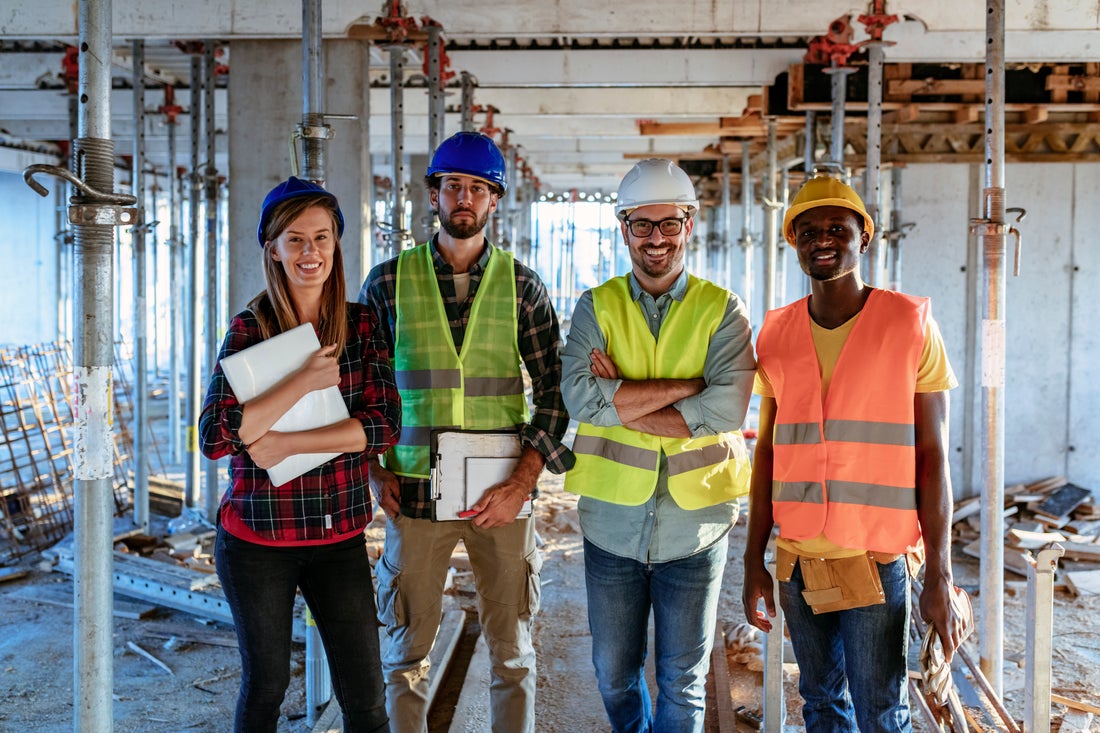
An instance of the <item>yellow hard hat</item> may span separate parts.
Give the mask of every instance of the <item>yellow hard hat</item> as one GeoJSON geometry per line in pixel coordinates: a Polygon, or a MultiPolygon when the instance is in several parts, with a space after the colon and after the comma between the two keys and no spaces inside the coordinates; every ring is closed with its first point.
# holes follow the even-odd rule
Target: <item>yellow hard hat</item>
{"type": "Polygon", "coordinates": [[[874,222],[868,213],[860,196],[849,186],[837,178],[825,175],[819,175],[806,182],[793,199],[785,214],[783,228],[785,238],[793,247],[794,243],[794,221],[797,216],[810,209],[826,206],[839,206],[856,212],[862,216],[864,223],[863,229],[870,235],[874,235],[874,222]]]}

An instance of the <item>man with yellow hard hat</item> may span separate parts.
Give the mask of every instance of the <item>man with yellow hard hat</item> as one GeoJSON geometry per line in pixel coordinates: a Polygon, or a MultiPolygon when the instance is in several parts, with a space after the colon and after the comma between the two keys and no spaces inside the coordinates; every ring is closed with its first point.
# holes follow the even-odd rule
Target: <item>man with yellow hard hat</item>
{"type": "Polygon", "coordinates": [[[754,389],[762,397],[750,495],[749,533],[745,553],[744,609],[749,622],[767,632],[775,615],[772,580],[763,560],[772,526],[778,525],[777,564],[780,596],[798,665],[806,729],[812,733],[911,731],[906,660],[909,618],[909,568],[928,555],[920,613],[937,628],[948,660],[961,640],[963,626],[951,605],[952,577],[949,543],[952,494],[947,459],[948,392],[957,385],[928,299],[870,287],[860,278],[859,264],[875,226],[856,192],[837,178],[818,176],[807,182],[793,200],[784,218],[784,233],[811,282],[810,296],[767,313],[757,341],[759,365],[754,389]],[[756,609],[763,598],[767,615],[756,609]]]}

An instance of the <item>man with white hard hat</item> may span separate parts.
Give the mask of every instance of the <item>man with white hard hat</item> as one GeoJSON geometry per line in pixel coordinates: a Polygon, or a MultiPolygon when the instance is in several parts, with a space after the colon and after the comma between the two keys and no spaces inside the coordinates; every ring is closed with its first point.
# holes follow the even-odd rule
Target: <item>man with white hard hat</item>
{"type": "Polygon", "coordinates": [[[583,294],[575,309],[563,358],[563,396],[572,416],[580,422],[573,448],[578,460],[566,478],[566,489],[581,495],[578,506],[584,538],[586,580],[596,679],[614,732],[703,731],[705,687],[729,532],[738,515],[738,499],[749,489],[749,461],[740,428],[748,408],[755,367],[751,330],[744,305],[733,292],[687,273],[683,260],[699,203],[687,173],[667,159],[640,161],[620,182],[616,210],[633,269],[583,294]],[[654,714],[644,674],[649,614],[654,616],[657,702],[654,714]]]}

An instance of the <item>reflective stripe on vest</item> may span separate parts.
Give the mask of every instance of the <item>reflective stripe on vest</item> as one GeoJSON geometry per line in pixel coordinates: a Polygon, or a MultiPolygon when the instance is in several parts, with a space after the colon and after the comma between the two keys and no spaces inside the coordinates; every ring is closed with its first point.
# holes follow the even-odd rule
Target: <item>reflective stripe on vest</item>
{"type": "MultiPolygon", "coordinates": [[[[576,465],[566,476],[566,490],[612,503],[635,506],[646,502],[655,491],[662,451],[667,457],[669,492],[680,507],[690,510],[718,504],[748,492],[749,460],[741,431],[690,439],[663,438],[620,426],[600,427],[581,422],[572,448],[577,457],[576,465]]],[[[673,301],[661,328],[659,341],[653,338],[641,310],[631,295],[628,276],[612,279],[592,291],[594,312],[601,329],[607,338],[606,352],[618,367],[621,378],[635,380],[655,378],[694,378],[702,375],[710,339],[723,319],[729,297],[728,291],[689,275],[688,286],[682,302],[673,301]]]]}
{"type": "Polygon", "coordinates": [[[433,429],[510,429],[529,420],[520,367],[514,261],[512,255],[494,247],[471,306],[461,352],[457,354],[435,272],[430,245],[424,244],[400,254],[397,266],[395,306],[396,314],[394,355],[395,379],[402,398],[402,431],[397,445],[384,456],[385,466],[401,476],[428,477],[430,469],[430,439],[433,429]]]}
{"type": "Polygon", "coordinates": [[[876,289],[871,293],[842,350],[823,405],[819,367],[810,327],[807,298],[767,314],[758,338],[758,359],[777,395],[773,439],[773,515],[783,538],[809,540],[822,534],[840,546],[896,553],[914,549],[921,540],[916,508],[915,437],[913,405],[917,373],[930,307],[927,300],[876,289]]]}

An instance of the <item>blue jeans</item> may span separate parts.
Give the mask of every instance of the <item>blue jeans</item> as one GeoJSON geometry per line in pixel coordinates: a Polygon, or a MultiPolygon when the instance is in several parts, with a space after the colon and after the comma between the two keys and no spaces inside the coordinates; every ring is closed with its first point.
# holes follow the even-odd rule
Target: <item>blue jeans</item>
{"type": "Polygon", "coordinates": [[[289,678],[293,608],[296,588],[300,588],[311,611],[327,653],[334,692],[342,710],[344,729],[347,733],[384,733],[388,728],[379,651],[378,628],[369,562],[362,535],[335,544],[300,547],[262,546],[242,540],[219,528],[215,545],[215,558],[218,575],[234,618],[242,665],[242,676],[234,724],[234,733],[274,733],[289,678]]]}
{"type": "Polygon", "coordinates": [[[887,733],[911,731],[906,658],[908,643],[909,609],[909,581],[905,557],[891,563],[877,565],[886,601],[882,604],[815,615],[802,596],[804,585],[800,567],[796,562],[790,582],[780,583],[780,599],[800,672],[799,690],[804,701],[803,714],[808,733],[887,733]]]}
{"type": "Polygon", "coordinates": [[[584,550],[589,622],[592,637],[593,657],[598,686],[614,733],[697,733],[703,730],[705,706],[705,681],[714,634],[718,597],[728,549],[728,536],[690,557],[663,563],[646,564],[607,552],[584,540],[584,550]],[[647,653],[648,621],[651,608],[654,616],[656,677],[658,693],[655,717],[643,672],[647,653]]]}

